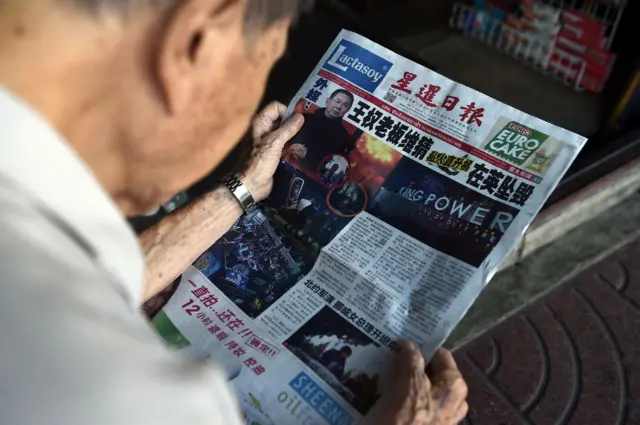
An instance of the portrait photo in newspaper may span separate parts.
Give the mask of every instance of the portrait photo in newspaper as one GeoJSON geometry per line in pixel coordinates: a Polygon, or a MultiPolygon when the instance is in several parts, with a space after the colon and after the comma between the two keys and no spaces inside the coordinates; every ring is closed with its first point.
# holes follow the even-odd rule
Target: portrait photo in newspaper
{"type": "Polygon", "coordinates": [[[300,112],[304,114],[305,120],[302,128],[285,146],[282,158],[311,176],[315,176],[324,161],[333,155],[348,155],[355,146],[355,142],[359,135],[356,132],[356,128],[343,120],[344,116],[349,112],[354,101],[354,95],[347,90],[340,88],[330,91],[327,81],[319,85],[327,94],[323,100],[319,95],[313,99],[308,99],[301,105],[300,112]]]}

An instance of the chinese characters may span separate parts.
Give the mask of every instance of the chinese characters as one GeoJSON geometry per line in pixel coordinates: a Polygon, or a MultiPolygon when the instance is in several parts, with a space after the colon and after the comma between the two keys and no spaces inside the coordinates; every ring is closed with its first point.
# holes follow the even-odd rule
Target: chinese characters
{"type": "MultiPolygon", "coordinates": [[[[424,105],[433,108],[441,107],[450,112],[454,111],[461,100],[457,97],[449,95],[445,96],[441,103],[437,103],[437,98],[443,87],[434,84],[426,83],[420,87],[415,95],[424,105]]],[[[459,121],[463,122],[469,125],[481,126],[486,108],[480,107],[473,101],[460,107],[459,121]]],[[[418,77],[415,73],[405,72],[402,78],[390,86],[393,89],[397,90],[413,96],[413,92],[410,87],[411,83],[418,77]]]]}
{"type": "Polygon", "coordinates": [[[314,84],[305,97],[309,101],[317,103],[324,90],[328,87],[328,81],[324,78],[318,78],[314,84]]]}
{"type": "Polygon", "coordinates": [[[346,118],[359,125],[379,139],[387,142],[406,154],[418,160],[423,161],[434,144],[434,140],[416,130],[410,130],[409,126],[374,107],[362,101],[358,101],[352,111],[346,118]]]}
{"type": "Polygon", "coordinates": [[[517,179],[511,176],[507,176],[502,172],[496,169],[490,168],[481,163],[476,163],[468,175],[467,184],[496,197],[497,198],[523,207],[534,192],[535,186],[522,181],[516,188],[517,179]]]}
{"type": "Polygon", "coordinates": [[[426,160],[428,162],[435,165],[463,172],[467,172],[470,168],[474,161],[467,156],[461,157],[455,155],[443,153],[436,151],[431,151],[428,156],[426,160]]]}
{"type": "Polygon", "coordinates": [[[266,370],[265,366],[247,352],[248,346],[257,349],[259,353],[264,354],[270,357],[274,357],[280,352],[266,342],[254,335],[252,330],[246,326],[244,321],[240,318],[229,308],[221,309],[217,312],[212,308],[219,303],[219,297],[204,285],[198,287],[192,280],[187,281],[194,288],[190,290],[192,297],[181,306],[186,314],[194,317],[205,327],[207,332],[219,342],[234,356],[240,359],[240,361],[256,375],[262,375],[266,370]]]}

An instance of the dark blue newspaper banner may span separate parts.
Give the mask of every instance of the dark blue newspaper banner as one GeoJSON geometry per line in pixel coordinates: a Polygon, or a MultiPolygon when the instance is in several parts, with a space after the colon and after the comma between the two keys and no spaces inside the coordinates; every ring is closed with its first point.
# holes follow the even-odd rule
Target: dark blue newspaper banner
{"type": "Polygon", "coordinates": [[[325,63],[323,67],[350,82],[371,93],[373,93],[382,82],[392,66],[392,63],[368,50],[343,39],[332,53],[330,57],[325,63]]]}

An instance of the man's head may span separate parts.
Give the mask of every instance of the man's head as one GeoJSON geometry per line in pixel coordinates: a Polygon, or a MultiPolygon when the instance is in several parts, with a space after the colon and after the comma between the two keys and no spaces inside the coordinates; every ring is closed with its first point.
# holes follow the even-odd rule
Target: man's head
{"type": "Polygon", "coordinates": [[[303,145],[299,144],[292,144],[289,149],[289,153],[293,156],[299,159],[303,159],[306,157],[307,151],[307,147],[303,145]]]}
{"type": "Polygon", "coordinates": [[[340,353],[342,357],[346,359],[352,355],[352,350],[349,346],[345,346],[340,349],[340,353]]]}
{"type": "Polygon", "coordinates": [[[201,178],[219,164],[244,134],[261,98],[270,69],[285,49],[288,27],[304,1],[294,0],[0,0],[0,82],[33,105],[66,137],[126,213],[144,211],[164,201],[201,178]]]}
{"type": "Polygon", "coordinates": [[[350,109],[353,103],[354,99],[353,94],[346,90],[342,89],[338,89],[331,94],[326,103],[325,116],[331,119],[342,119],[350,109]]]}

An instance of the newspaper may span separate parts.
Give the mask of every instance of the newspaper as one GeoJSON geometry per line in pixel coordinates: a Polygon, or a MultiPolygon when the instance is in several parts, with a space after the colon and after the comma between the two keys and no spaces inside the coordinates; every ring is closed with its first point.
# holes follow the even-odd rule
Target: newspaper
{"type": "Polygon", "coordinates": [[[414,340],[428,359],[440,346],[505,259],[586,142],[585,138],[533,117],[418,65],[356,34],[342,30],[287,109],[287,114],[305,113],[305,123],[299,134],[286,145],[271,196],[258,211],[243,217],[183,275],[177,291],[153,321],[161,336],[171,345],[191,355],[211,359],[224,366],[250,423],[351,425],[365,420],[391,381],[390,367],[400,339],[414,340]]]}

